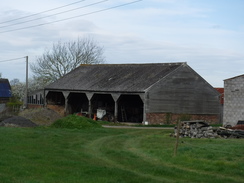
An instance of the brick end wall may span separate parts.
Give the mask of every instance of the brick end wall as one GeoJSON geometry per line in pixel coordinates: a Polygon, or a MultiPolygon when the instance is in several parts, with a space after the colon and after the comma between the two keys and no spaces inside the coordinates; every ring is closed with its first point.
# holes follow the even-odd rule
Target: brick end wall
{"type": "Polygon", "coordinates": [[[209,123],[210,124],[219,124],[219,115],[203,115],[185,114],[181,114],[163,113],[148,113],[147,116],[147,120],[149,123],[150,124],[175,124],[180,120],[184,121],[193,120],[203,120],[209,123]]]}

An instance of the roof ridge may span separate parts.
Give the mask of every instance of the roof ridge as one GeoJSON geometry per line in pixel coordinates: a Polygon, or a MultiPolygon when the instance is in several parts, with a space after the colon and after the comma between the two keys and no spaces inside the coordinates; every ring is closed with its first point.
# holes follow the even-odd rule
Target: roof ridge
{"type": "Polygon", "coordinates": [[[188,63],[186,62],[172,62],[162,63],[156,62],[158,63],[118,63],[112,64],[114,63],[102,64],[82,64],[79,66],[92,66],[103,65],[107,66],[110,65],[114,66],[115,65],[123,66],[121,65],[183,65],[188,63]]]}
{"type": "Polygon", "coordinates": [[[234,78],[244,77],[244,74],[240,74],[242,75],[238,75],[224,80],[224,81],[229,80],[236,79],[234,78]]]}

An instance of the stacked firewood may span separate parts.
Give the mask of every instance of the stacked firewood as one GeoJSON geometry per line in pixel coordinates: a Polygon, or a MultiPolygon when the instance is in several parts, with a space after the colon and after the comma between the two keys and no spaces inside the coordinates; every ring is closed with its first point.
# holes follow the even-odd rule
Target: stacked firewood
{"type": "MultiPolygon", "coordinates": [[[[218,137],[216,130],[214,130],[212,126],[211,126],[207,123],[201,120],[197,120],[195,121],[184,121],[180,123],[179,130],[179,137],[183,137],[198,138],[214,138],[218,137]]],[[[177,127],[175,127],[174,132],[174,136],[177,136],[177,127]]]]}

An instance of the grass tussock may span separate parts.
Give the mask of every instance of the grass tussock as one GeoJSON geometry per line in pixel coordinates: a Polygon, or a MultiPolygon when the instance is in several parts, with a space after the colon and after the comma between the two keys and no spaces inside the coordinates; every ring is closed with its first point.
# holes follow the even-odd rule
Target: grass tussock
{"type": "Polygon", "coordinates": [[[92,120],[92,119],[81,116],[79,116],[72,114],[74,115],[69,115],[63,118],[57,120],[50,126],[52,127],[59,128],[76,129],[80,129],[95,128],[99,128],[103,126],[96,121],[92,120]]]}

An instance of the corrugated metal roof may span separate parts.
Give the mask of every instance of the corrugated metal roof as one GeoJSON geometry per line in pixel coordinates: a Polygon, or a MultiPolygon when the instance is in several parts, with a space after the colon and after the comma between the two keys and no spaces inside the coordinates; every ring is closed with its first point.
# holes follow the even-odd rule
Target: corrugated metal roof
{"type": "Polygon", "coordinates": [[[142,92],[167,75],[182,65],[187,63],[155,63],[151,64],[110,64],[88,65],[82,65],[69,73],[63,77],[47,86],[46,89],[70,90],[91,91],[101,91],[108,92],[106,91],[119,92],[142,92]]]}
{"type": "Polygon", "coordinates": [[[0,97],[5,98],[11,97],[11,89],[8,79],[0,79],[0,97]]]}

